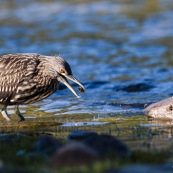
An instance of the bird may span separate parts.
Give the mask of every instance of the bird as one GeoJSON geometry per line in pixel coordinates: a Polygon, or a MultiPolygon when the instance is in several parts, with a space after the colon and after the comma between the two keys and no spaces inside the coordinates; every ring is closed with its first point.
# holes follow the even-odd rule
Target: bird
{"type": "Polygon", "coordinates": [[[79,98],[80,97],[75,91],[69,83],[67,79],[69,79],[78,85],[79,85],[79,92],[85,92],[85,87],[73,76],[71,68],[69,64],[64,59],[59,56],[48,56],[35,53],[18,53],[14,54],[8,54],[0,56],[0,105],[3,105],[1,112],[2,116],[8,121],[12,120],[11,119],[7,111],[7,107],[10,105],[15,105],[15,112],[19,117],[21,122],[25,120],[19,109],[19,105],[26,104],[30,104],[41,100],[46,98],[52,94],[58,89],[60,82],[67,86],[71,91],[75,95],[79,98]]]}

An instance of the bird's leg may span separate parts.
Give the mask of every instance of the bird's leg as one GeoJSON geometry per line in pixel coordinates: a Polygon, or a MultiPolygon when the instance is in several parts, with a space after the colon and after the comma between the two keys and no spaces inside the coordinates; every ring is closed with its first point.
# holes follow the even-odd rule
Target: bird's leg
{"type": "Polygon", "coordinates": [[[21,114],[19,110],[19,106],[17,105],[15,105],[15,113],[19,116],[20,120],[21,121],[25,121],[25,119],[22,114],[21,114]]]}
{"type": "Polygon", "coordinates": [[[9,121],[11,120],[7,112],[7,106],[5,104],[1,111],[1,113],[6,120],[9,121]]]}

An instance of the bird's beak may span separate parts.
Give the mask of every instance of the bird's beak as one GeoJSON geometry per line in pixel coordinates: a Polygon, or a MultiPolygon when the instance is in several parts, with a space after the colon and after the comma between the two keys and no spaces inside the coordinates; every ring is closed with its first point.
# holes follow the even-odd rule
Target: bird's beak
{"type": "Polygon", "coordinates": [[[72,81],[77,84],[81,87],[84,92],[85,90],[85,89],[83,85],[72,75],[69,75],[63,74],[63,76],[60,76],[58,80],[67,86],[71,91],[71,92],[79,98],[80,97],[74,90],[69,83],[66,78],[70,79],[72,81]]]}

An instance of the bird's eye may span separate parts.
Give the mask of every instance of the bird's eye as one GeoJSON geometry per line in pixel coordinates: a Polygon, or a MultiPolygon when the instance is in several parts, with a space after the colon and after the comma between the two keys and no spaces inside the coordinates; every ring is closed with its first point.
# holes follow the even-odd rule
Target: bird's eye
{"type": "Polygon", "coordinates": [[[173,111],[173,105],[168,105],[170,106],[165,109],[169,112],[172,111],[173,111]]]}
{"type": "Polygon", "coordinates": [[[65,73],[65,70],[64,69],[60,69],[60,73],[65,73]]]}
{"type": "Polygon", "coordinates": [[[171,104],[169,107],[170,112],[171,111],[173,111],[173,106],[171,104]]]}

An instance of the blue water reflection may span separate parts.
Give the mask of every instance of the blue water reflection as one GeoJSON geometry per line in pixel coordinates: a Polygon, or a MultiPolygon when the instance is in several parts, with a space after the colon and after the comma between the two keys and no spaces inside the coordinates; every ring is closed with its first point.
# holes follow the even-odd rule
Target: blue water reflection
{"type": "MultiPolygon", "coordinates": [[[[80,99],[75,98],[68,89],[59,90],[54,94],[48,98],[35,104],[39,106],[39,110],[43,110],[47,112],[53,112],[56,116],[60,113],[72,114],[75,113],[84,113],[103,114],[109,117],[109,113],[126,115],[142,114],[142,109],[144,104],[154,102],[172,95],[172,76],[173,72],[172,68],[173,62],[172,58],[173,54],[172,48],[173,36],[172,38],[173,28],[172,8],[173,10],[172,0],[161,1],[153,0],[128,2],[124,1],[113,1],[109,0],[77,2],[73,1],[59,1],[41,2],[36,0],[28,1],[20,1],[16,0],[12,2],[2,1],[0,3],[1,10],[0,11],[0,53],[3,54],[21,52],[35,52],[50,55],[59,55],[66,59],[71,65],[74,74],[81,82],[85,84],[86,92],[80,99]],[[137,92],[133,92],[121,89],[119,88],[134,86],[138,87],[140,83],[154,86],[147,90],[136,88],[137,92]]],[[[75,84],[73,88],[77,89],[75,84]]]]}

